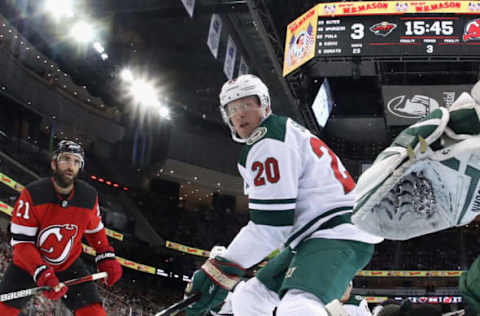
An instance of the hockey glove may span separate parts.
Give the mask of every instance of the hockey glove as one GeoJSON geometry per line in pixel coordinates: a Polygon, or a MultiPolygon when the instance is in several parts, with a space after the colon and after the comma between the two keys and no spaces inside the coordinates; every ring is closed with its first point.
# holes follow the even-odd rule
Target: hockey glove
{"type": "Polygon", "coordinates": [[[105,281],[108,286],[112,286],[121,278],[122,274],[122,268],[120,264],[117,260],[115,256],[114,250],[112,247],[108,247],[103,251],[96,254],[95,261],[99,272],[107,272],[108,276],[106,281],[105,281]]]}
{"type": "Polygon", "coordinates": [[[478,203],[474,193],[478,191],[480,167],[480,108],[468,93],[463,93],[449,109],[441,108],[435,110],[422,120],[402,131],[392,144],[379,155],[372,166],[360,176],[356,189],[357,197],[352,222],[365,231],[389,239],[404,240],[470,222],[478,213],[478,203]]]}
{"type": "Polygon", "coordinates": [[[47,291],[43,291],[44,296],[51,300],[57,300],[64,296],[68,290],[68,287],[61,283],[55,274],[54,270],[52,268],[45,265],[40,265],[35,271],[34,276],[34,280],[39,287],[43,286],[47,286],[51,288],[51,289],[47,291]]]}
{"type": "Polygon", "coordinates": [[[245,275],[245,270],[239,266],[221,257],[218,256],[213,259],[209,259],[202,265],[201,269],[196,271],[193,276],[191,286],[187,287],[186,294],[189,295],[198,292],[202,295],[199,301],[196,302],[189,306],[187,310],[187,315],[191,316],[200,315],[222,304],[230,290],[231,292],[241,280],[241,276],[245,275]]]}

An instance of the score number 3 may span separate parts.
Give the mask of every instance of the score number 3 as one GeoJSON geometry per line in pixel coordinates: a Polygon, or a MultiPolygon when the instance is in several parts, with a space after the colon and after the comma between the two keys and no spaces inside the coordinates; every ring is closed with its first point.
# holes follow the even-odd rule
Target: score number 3
{"type": "Polygon", "coordinates": [[[353,190],[355,186],[355,182],[354,181],[347,170],[343,166],[333,151],[321,140],[317,138],[313,137],[310,140],[311,148],[320,159],[324,154],[328,154],[331,158],[331,166],[334,172],[336,179],[342,184],[345,194],[346,194],[353,190]]]}
{"type": "Polygon", "coordinates": [[[360,23],[355,23],[351,25],[352,32],[350,35],[353,40],[358,40],[363,39],[363,38],[365,35],[364,29],[365,29],[364,25],[360,23]]]}

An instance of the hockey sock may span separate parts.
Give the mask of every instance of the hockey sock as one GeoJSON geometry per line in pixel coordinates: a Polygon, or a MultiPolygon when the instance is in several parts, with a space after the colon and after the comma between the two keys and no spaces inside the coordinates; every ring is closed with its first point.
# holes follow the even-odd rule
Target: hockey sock
{"type": "Polygon", "coordinates": [[[95,304],[88,305],[79,309],[78,308],[75,312],[75,316],[107,316],[106,312],[105,311],[102,306],[98,303],[93,303],[95,304]]]}
{"type": "Polygon", "coordinates": [[[10,306],[3,303],[0,303],[0,315],[5,316],[17,316],[20,312],[20,310],[10,306]]]}

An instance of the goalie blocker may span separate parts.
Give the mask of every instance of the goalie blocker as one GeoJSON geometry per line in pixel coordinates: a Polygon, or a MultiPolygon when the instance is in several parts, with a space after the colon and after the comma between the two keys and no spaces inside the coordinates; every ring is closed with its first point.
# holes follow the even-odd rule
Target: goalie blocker
{"type": "Polygon", "coordinates": [[[402,131],[392,144],[379,155],[371,167],[362,174],[356,187],[357,197],[352,222],[367,232],[389,239],[404,240],[456,226],[461,226],[469,223],[480,213],[480,106],[474,98],[480,95],[480,82],[472,90],[472,96],[464,92],[449,109],[441,108],[435,110],[422,120],[402,131]]]}

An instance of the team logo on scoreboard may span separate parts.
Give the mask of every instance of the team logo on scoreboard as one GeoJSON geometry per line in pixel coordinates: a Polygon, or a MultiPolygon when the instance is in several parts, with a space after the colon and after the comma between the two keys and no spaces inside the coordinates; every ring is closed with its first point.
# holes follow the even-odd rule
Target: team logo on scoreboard
{"type": "Polygon", "coordinates": [[[476,19],[470,21],[466,24],[463,36],[463,40],[466,42],[472,40],[480,40],[480,19],[476,19]]]}
{"type": "Polygon", "coordinates": [[[334,15],[336,12],[336,5],[324,5],[323,9],[324,13],[324,14],[329,15],[334,15]]]}
{"type": "Polygon", "coordinates": [[[298,35],[292,34],[289,44],[289,48],[287,58],[287,64],[290,65],[295,64],[299,62],[307,56],[311,51],[314,47],[315,42],[313,36],[313,25],[309,24],[306,30],[300,31],[298,35]]]}
{"type": "Polygon", "coordinates": [[[398,12],[407,12],[408,10],[408,3],[406,2],[397,2],[395,6],[395,10],[398,12]]]}
{"type": "Polygon", "coordinates": [[[480,4],[475,2],[469,2],[469,5],[468,6],[470,11],[475,12],[479,12],[480,10],[480,4]]]}
{"type": "Polygon", "coordinates": [[[369,30],[376,35],[384,37],[388,36],[393,30],[397,28],[397,26],[396,24],[384,21],[370,26],[369,30]]]}
{"type": "Polygon", "coordinates": [[[434,99],[427,96],[421,95],[415,95],[411,98],[407,98],[404,94],[391,99],[387,104],[387,108],[389,112],[395,116],[403,118],[414,119],[419,119],[424,117],[434,110],[439,108],[439,103],[434,99]]]}

